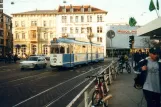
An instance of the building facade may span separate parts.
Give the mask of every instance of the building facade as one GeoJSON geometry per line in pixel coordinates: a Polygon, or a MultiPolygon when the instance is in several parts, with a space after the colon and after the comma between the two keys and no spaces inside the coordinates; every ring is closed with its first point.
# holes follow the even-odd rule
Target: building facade
{"type": "Polygon", "coordinates": [[[106,38],[107,44],[106,43],[107,49],[106,47],[107,55],[108,56],[112,56],[112,49],[115,57],[116,56],[117,56],[124,53],[128,54],[130,53],[129,40],[129,36],[134,36],[134,43],[133,48],[136,50],[149,48],[148,42],[147,44],[146,41],[150,41],[150,38],[148,37],[142,36],[144,37],[138,37],[137,34],[137,29],[141,27],[137,26],[132,27],[127,24],[120,24],[122,23],[114,24],[109,24],[109,23],[106,25],[107,29],[107,33],[109,30],[113,30],[115,32],[115,36],[112,40],[112,42],[111,44],[111,39],[107,38],[109,37],[106,38]]]}
{"type": "Polygon", "coordinates": [[[73,38],[77,39],[81,41],[89,41],[88,37],[90,36],[90,33],[94,34],[93,35],[93,37],[91,39],[92,42],[102,44],[104,47],[104,52],[106,56],[106,50],[105,52],[106,46],[106,38],[105,40],[106,35],[105,17],[107,14],[107,12],[105,11],[89,5],[75,6],[71,5],[69,6],[59,6],[58,11],[56,25],[57,25],[56,29],[57,33],[57,37],[64,37],[64,36],[68,38],[73,38]],[[91,29],[91,33],[90,30],[90,28],[91,29]]]}
{"type": "Polygon", "coordinates": [[[71,6],[59,6],[58,10],[39,10],[13,14],[13,27],[14,47],[14,53],[16,53],[23,57],[26,53],[27,55],[36,54],[42,54],[49,55],[50,53],[50,41],[55,37],[57,38],[62,37],[73,38],[84,41],[89,41],[87,36],[89,36],[90,32],[89,28],[93,31],[91,32],[94,36],[92,38],[92,42],[98,43],[104,45],[106,50],[106,45],[105,36],[106,33],[104,17],[107,15],[107,12],[89,5],[81,6],[75,6],[69,5],[71,6]]]}
{"type": "Polygon", "coordinates": [[[11,17],[8,15],[3,13],[1,14],[0,15],[0,57],[3,57],[8,53],[12,52],[13,48],[12,50],[13,45],[13,41],[12,28],[12,24],[11,17]]]}
{"type": "Polygon", "coordinates": [[[24,57],[27,55],[38,54],[42,54],[49,55],[50,53],[50,42],[56,35],[56,15],[57,11],[55,10],[36,10],[34,11],[25,12],[21,13],[17,13],[13,14],[13,21],[12,19],[13,25],[13,34],[14,40],[13,45],[14,43],[14,50],[13,48],[14,54],[18,54],[19,57],[24,57]]]}

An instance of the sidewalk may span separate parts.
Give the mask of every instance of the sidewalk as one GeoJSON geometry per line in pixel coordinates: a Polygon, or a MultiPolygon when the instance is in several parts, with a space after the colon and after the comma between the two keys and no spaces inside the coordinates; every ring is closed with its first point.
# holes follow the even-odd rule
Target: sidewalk
{"type": "Polygon", "coordinates": [[[138,90],[133,87],[135,74],[133,72],[130,74],[126,73],[128,72],[125,72],[125,70],[123,74],[119,74],[117,77],[110,86],[110,92],[108,93],[112,94],[113,97],[109,100],[109,107],[146,107],[146,102],[144,98],[142,102],[142,106],[140,105],[141,101],[141,100],[143,97],[143,95],[142,90],[138,90]]]}

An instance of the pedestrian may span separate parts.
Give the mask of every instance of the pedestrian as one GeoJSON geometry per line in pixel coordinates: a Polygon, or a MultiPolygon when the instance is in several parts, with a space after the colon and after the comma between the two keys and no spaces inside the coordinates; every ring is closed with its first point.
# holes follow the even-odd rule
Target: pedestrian
{"type": "Polygon", "coordinates": [[[149,57],[148,57],[145,59],[139,62],[139,63],[146,60],[146,64],[143,65],[139,68],[137,69],[141,69],[141,73],[142,71],[145,75],[141,78],[145,78],[142,80],[144,80],[143,85],[143,92],[145,99],[147,103],[147,107],[160,107],[160,103],[161,89],[161,61],[157,60],[159,59],[160,48],[154,48],[156,47],[149,49],[149,57]]]}
{"type": "Polygon", "coordinates": [[[16,63],[18,58],[18,56],[19,55],[15,54],[13,60],[14,58],[14,63],[16,63]]]}

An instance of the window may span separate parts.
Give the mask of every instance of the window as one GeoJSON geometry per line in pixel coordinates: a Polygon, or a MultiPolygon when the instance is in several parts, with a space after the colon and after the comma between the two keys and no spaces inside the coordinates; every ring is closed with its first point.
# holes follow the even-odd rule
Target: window
{"type": "Polygon", "coordinates": [[[48,39],[48,36],[46,32],[44,32],[44,39],[48,39]]]}
{"type": "Polygon", "coordinates": [[[43,26],[46,27],[46,21],[43,21],[43,26]]]}
{"type": "Polygon", "coordinates": [[[81,10],[81,12],[84,12],[84,9],[82,5],[81,10]]]}
{"type": "Polygon", "coordinates": [[[49,27],[52,27],[52,20],[49,20],[49,27]]]}
{"type": "Polygon", "coordinates": [[[37,21],[31,21],[31,26],[37,26],[37,21]]]}
{"type": "Polygon", "coordinates": [[[77,26],[75,29],[75,33],[79,33],[79,30],[77,26]]]}
{"type": "Polygon", "coordinates": [[[73,23],[73,16],[70,16],[70,23],[73,23]]]}
{"type": "Polygon", "coordinates": [[[16,39],[19,39],[19,33],[16,33],[16,39]]]}
{"type": "Polygon", "coordinates": [[[31,38],[36,39],[36,31],[32,30],[31,33],[31,38]]]}
{"type": "Polygon", "coordinates": [[[88,10],[88,12],[91,12],[91,7],[89,7],[88,10]]]}
{"type": "Polygon", "coordinates": [[[97,33],[102,33],[102,27],[97,27],[97,33]]]}
{"type": "Polygon", "coordinates": [[[50,33],[50,38],[53,38],[53,33],[50,33]]]}
{"type": "Polygon", "coordinates": [[[70,33],[73,34],[73,29],[74,28],[70,27],[70,33]]]}
{"type": "Polygon", "coordinates": [[[87,33],[91,33],[92,32],[92,28],[91,27],[87,27],[87,33]]]}
{"type": "Polygon", "coordinates": [[[84,33],[84,28],[81,28],[81,33],[84,33]]]}
{"type": "Polygon", "coordinates": [[[35,55],[36,53],[36,45],[32,45],[32,54],[35,55]]]}
{"type": "Polygon", "coordinates": [[[84,16],[81,16],[81,22],[84,22],[84,16]]]}
{"type": "Polygon", "coordinates": [[[22,55],[25,55],[26,53],[26,48],[27,47],[23,46],[21,48],[22,55]]]}
{"type": "Polygon", "coordinates": [[[62,16],[62,23],[67,23],[67,16],[62,16]]]}
{"type": "Polygon", "coordinates": [[[21,27],[25,27],[25,21],[21,21],[21,27]]]}
{"type": "Polygon", "coordinates": [[[62,33],[67,33],[67,27],[62,27],[62,33]]]}
{"type": "Polygon", "coordinates": [[[15,27],[19,27],[18,21],[15,21],[15,27]]]}
{"type": "Polygon", "coordinates": [[[0,0],[0,3],[3,3],[3,0],[0,0]]]}
{"type": "Polygon", "coordinates": [[[71,6],[70,11],[71,12],[73,12],[73,8],[71,6]]]}
{"type": "Polygon", "coordinates": [[[65,53],[65,48],[61,46],[60,49],[60,53],[65,53]]]}
{"type": "Polygon", "coordinates": [[[78,16],[75,16],[75,22],[78,23],[78,16]]]}
{"type": "Polygon", "coordinates": [[[90,16],[90,22],[92,22],[92,16],[90,16]]]}
{"type": "Polygon", "coordinates": [[[48,53],[48,49],[47,45],[44,45],[43,48],[43,54],[47,55],[48,53]]]}
{"type": "Polygon", "coordinates": [[[87,22],[90,22],[90,16],[87,16],[87,22]]]}
{"type": "Polygon", "coordinates": [[[102,15],[97,15],[97,22],[103,22],[102,15]]]}
{"type": "Polygon", "coordinates": [[[22,39],[25,39],[25,33],[23,31],[22,35],[22,39]]]}
{"type": "Polygon", "coordinates": [[[100,37],[100,42],[102,42],[102,37],[100,37]]]}

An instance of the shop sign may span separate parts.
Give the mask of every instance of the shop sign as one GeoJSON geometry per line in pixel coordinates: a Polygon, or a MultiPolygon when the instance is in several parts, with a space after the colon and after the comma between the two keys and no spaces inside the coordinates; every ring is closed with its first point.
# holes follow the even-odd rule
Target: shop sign
{"type": "Polygon", "coordinates": [[[118,30],[117,33],[124,34],[136,34],[138,32],[135,30],[130,30],[132,31],[128,30],[118,30]]]}

